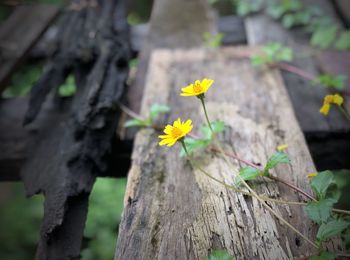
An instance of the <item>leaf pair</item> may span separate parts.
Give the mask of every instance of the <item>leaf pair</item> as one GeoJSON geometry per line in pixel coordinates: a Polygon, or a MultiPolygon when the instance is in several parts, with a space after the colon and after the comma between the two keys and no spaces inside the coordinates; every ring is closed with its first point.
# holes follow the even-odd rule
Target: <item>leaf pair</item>
{"type": "Polygon", "coordinates": [[[256,66],[267,64],[265,65],[270,65],[281,61],[290,62],[293,60],[293,50],[290,48],[284,47],[280,44],[275,42],[266,45],[262,48],[263,54],[261,55],[255,55],[251,57],[251,63],[254,65],[258,65],[256,66]]]}
{"type": "MultiPolygon", "coordinates": [[[[211,144],[213,137],[212,133],[209,127],[207,126],[203,126],[200,128],[200,132],[201,132],[203,137],[201,138],[186,138],[184,141],[186,145],[188,153],[191,154],[196,150],[201,149],[205,149],[211,144]]],[[[211,123],[211,127],[214,133],[217,134],[224,131],[225,127],[225,125],[223,121],[215,121],[211,123]]],[[[184,156],[187,154],[186,153],[183,148],[182,148],[180,152],[180,156],[184,156]]]]}
{"type": "Polygon", "coordinates": [[[241,168],[239,173],[239,177],[237,177],[235,183],[238,185],[240,185],[243,179],[245,181],[253,180],[260,176],[267,176],[270,174],[269,171],[276,167],[279,164],[283,164],[290,163],[290,161],[286,153],[280,152],[276,152],[269,158],[267,163],[263,170],[260,170],[256,168],[248,167],[241,168]]]}

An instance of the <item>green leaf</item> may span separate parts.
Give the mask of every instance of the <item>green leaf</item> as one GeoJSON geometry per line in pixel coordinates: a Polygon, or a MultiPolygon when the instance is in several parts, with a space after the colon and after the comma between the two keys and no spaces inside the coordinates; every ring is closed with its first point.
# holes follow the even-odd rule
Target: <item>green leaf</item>
{"type": "Polygon", "coordinates": [[[312,45],[320,48],[323,49],[330,47],[336,37],[337,29],[338,31],[338,26],[333,24],[330,25],[326,27],[319,27],[312,35],[311,39],[311,43],[312,45]]]}
{"type": "Polygon", "coordinates": [[[326,222],[329,218],[331,214],[333,206],[336,202],[336,200],[331,198],[327,199],[324,199],[317,202],[311,201],[313,202],[309,202],[305,207],[305,210],[308,215],[310,219],[319,224],[326,222]]]}
{"type": "Polygon", "coordinates": [[[153,121],[154,119],[158,117],[160,113],[166,113],[170,112],[170,107],[166,105],[157,104],[153,104],[150,109],[150,116],[149,114],[150,121],[154,122],[153,121]]]}
{"type": "Polygon", "coordinates": [[[334,236],[338,235],[348,227],[350,223],[342,219],[338,219],[336,220],[332,220],[326,223],[323,223],[320,227],[317,233],[316,238],[320,241],[324,241],[334,236]]]}
{"type": "Polygon", "coordinates": [[[263,6],[263,0],[234,0],[236,7],[237,14],[241,16],[245,16],[249,14],[257,12],[261,10],[263,6]]]}
{"type": "Polygon", "coordinates": [[[338,40],[337,40],[335,44],[335,48],[338,50],[346,50],[350,49],[350,30],[344,32],[342,32],[338,40]]]}
{"type": "Polygon", "coordinates": [[[219,133],[224,131],[225,129],[225,125],[223,121],[215,121],[211,123],[211,126],[214,132],[215,133],[219,133]]]}
{"type": "Polygon", "coordinates": [[[338,90],[342,90],[345,88],[345,84],[347,77],[343,75],[337,75],[325,74],[321,74],[317,79],[312,81],[313,84],[318,84],[324,87],[333,88],[338,90]]]}
{"type": "Polygon", "coordinates": [[[73,75],[69,75],[66,80],[64,84],[59,87],[58,92],[59,96],[64,97],[69,97],[73,96],[76,92],[76,87],[74,77],[73,75]]]}
{"type": "Polygon", "coordinates": [[[323,172],[319,172],[316,176],[311,179],[311,187],[315,194],[318,200],[321,200],[325,198],[327,190],[330,186],[330,185],[335,183],[335,180],[332,172],[330,171],[321,171],[323,172]]]}
{"type": "Polygon", "coordinates": [[[270,63],[270,62],[267,57],[266,57],[259,55],[255,55],[251,57],[250,60],[252,64],[252,65],[257,66],[270,63]]]}
{"type": "Polygon", "coordinates": [[[143,127],[150,126],[150,122],[146,120],[134,119],[130,119],[132,120],[129,120],[124,123],[124,127],[126,128],[136,126],[143,127]]]}
{"type": "Polygon", "coordinates": [[[129,62],[129,68],[136,68],[138,64],[139,61],[138,58],[133,58],[135,59],[131,59],[129,62]]]}
{"type": "Polygon", "coordinates": [[[250,167],[243,167],[245,168],[241,168],[239,172],[239,176],[242,178],[236,177],[236,181],[235,181],[238,186],[241,183],[242,179],[246,181],[249,180],[253,180],[257,178],[257,177],[262,175],[260,170],[250,167]]]}
{"type": "MultiPolygon", "coordinates": [[[[191,154],[196,150],[200,149],[204,149],[208,147],[208,146],[211,142],[211,140],[203,139],[199,139],[187,138],[183,141],[185,142],[188,153],[191,154]]],[[[181,157],[186,155],[186,153],[184,149],[182,148],[180,152],[180,155],[181,157]]]]}
{"type": "Polygon", "coordinates": [[[264,171],[266,172],[272,169],[279,164],[283,164],[290,163],[290,159],[289,159],[287,154],[282,152],[276,152],[270,157],[265,167],[264,171]]]}
{"type": "MultiPolygon", "coordinates": [[[[223,121],[213,121],[215,122],[211,122],[211,126],[213,130],[214,133],[219,133],[225,130],[225,125],[223,121]]],[[[203,139],[212,141],[211,140],[212,138],[212,133],[209,127],[205,125],[200,128],[200,130],[204,136],[204,138],[203,139]]]]}
{"type": "Polygon", "coordinates": [[[214,251],[206,258],[203,260],[234,260],[234,257],[230,255],[227,251],[223,250],[217,250],[215,251],[214,251]]]}
{"type": "Polygon", "coordinates": [[[334,260],[336,259],[336,255],[335,254],[331,252],[323,251],[320,255],[316,256],[312,256],[307,259],[309,260],[334,260]]]}

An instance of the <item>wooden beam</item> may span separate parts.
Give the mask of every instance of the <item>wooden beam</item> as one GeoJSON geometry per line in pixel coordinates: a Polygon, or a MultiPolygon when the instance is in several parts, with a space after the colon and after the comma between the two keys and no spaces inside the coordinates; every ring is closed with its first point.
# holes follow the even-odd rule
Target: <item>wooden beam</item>
{"type": "Polygon", "coordinates": [[[7,20],[0,25],[0,61],[1,65],[0,70],[0,94],[5,88],[12,73],[25,57],[25,56],[38,40],[53,20],[59,14],[59,9],[53,5],[45,5],[40,4],[36,5],[24,5],[18,6],[7,20]]]}
{"type": "MultiPolygon", "coordinates": [[[[158,146],[160,132],[150,129],[138,131],[136,136],[132,158],[132,167],[129,173],[123,216],[120,226],[115,259],[203,259],[214,249],[226,249],[238,259],[297,259],[315,254],[317,250],[313,249],[309,244],[273,217],[256,199],[239,194],[215,182],[190,165],[186,158],[179,156],[180,144],[170,148],[158,146]]],[[[195,80],[206,77],[216,80],[205,96],[210,118],[214,120],[223,120],[227,126],[225,132],[219,136],[225,150],[238,154],[247,160],[256,163],[265,164],[267,160],[275,151],[277,145],[287,143],[289,147],[287,152],[292,161],[290,165],[282,165],[277,167],[273,174],[289,181],[310,192],[306,173],[316,171],[295,116],[283,82],[279,72],[274,70],[261,71],[253,68],[248,59],[236,58],[254,50],[245,48],[235,48],[209,52],[203,49],[183,50],[155,50],[151,58],[141,110],[146,116],[152,103],[168,104],[172,109],[171,114],[161,119],[160,124],[170,123],[179,117],[185,120],[191,118],[194,124],[194,133],[198,135],[200,125],[206,121],[199,101],[194,97],[179,97],[180,89],[195,80]]],[[[230,169],[221,156],[207,151],[201,151],[195,157],[202,167],[215,177],[232,185],[234,173],[244,166],[241,162],[233,161],[234,169],[230,169]]],[[[316,229],[300,206],[287,206],[268,202],[273,208],[306,236],[314,240],[316,229]]],[[[282,185],[268,180],[262,179],[253,183],[255,190],[266,195],[289,201],[299,201],[303,199],[299,195],[282,185]]],[[[336,241],[330,245],[330,250],[338,250],[336,241]]]]}
{"type": "MultiPolygon", "coordinates": [[[[323,101],[323,97],[328,93],[328,90],[313,86],[309,80],[304,80],[299,76],[286,72],[281,72],[284,80],[299,122],[302,128],[305,133],[313,133],[326,132],[333,133],[338,132],[342,133],[346,132],[350,132],[350,126],[344,117],[337,111],[332,111],[327,118],[318,112],[323,101]]],[[[314,75],[318,75],[319,73],[317,61],[312,57],[298,57],[299,53],[307,55],[312,50],[309,46],[309,37],[306,33],[299,30],[288,30],[282,27],[281,23],[276,21],[264,14],[249,16],[245,19],[248,43],[252,46],[265,44],[272,41],[281,43],[292,48],[297,56],[292,64],[314,75]]],[[[335,15],[331,5],[327,0],[316,0],[318,1],[308,0],[308,4],[317,3],[317,6],[323,10],[325,14],[329,15],[335,19],[335,15]]]]}

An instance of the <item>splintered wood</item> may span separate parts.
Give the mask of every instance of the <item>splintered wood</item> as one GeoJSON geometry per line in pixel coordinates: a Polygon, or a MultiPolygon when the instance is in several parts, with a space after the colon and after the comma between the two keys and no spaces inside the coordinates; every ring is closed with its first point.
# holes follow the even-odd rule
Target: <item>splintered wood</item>
{"type": "MultiPolygon", "coordinates": [[[[143,129],[137,134],[132,157],[133,161],[128,180],[123,218],[120,228],[115,259],[204,259],[212,250],[225,249],[237,259],[289,259],[312,255],[316,252],[310,245],[271,215],[256,199],[234,192],[213,181],[199,171],[192,168],[186,158],[179,156],[180,144],[170,148],[158,146],[158,132],[152,129],[143,129]]],[[[141,110],[144,116],[148,115],[149,109],[153,103],[168,104],[172,109],[170,114],[160,119],[159,124],[171,123],[179,117],[184,120],[191,118],[194,124],[194,133],[199,134],[199,127],[206,121],[199,100],[194,97],[179,97],[180,89],[195,80],[207,77],[216,81],[206,94],[206,102],[210,120],[223,120],[227,126],[225,132],[219,136],[225,150],[235,153],[249,161],[263,165],[275,151],[277,145],[286,143],[290,146],[287,151],[292,161],[291,165],[282,165],[277,167],[273,174],[289,181],[308,191],[307,173],[316,171],[297,122],[279,72],[270,70],[266,71],[253,68],[248,60],[240,57],[251,49],[243,48],[231,48],[218,51],[210,51],[202,49],[190,50],[154,50],[151,60],[141,110]]],[[[232,160],[236,171],[230,169],[221,156],[207,151],[196,153],[196,159],[210,174],[232,185],[234,175],[245,164],[232,160]]],[[[300,206],[289,206],[268,202],[270,206],[310,239],[314,239],[317,227],[312,224],[300,206]]],[[[260,179],[251,184],[258,193],[282,200],[300,201],[304,199],[290,189],[267,179],[260,179]]],[[[329,248],[335,250],[337,243],[330,243],[329,248]]]]}

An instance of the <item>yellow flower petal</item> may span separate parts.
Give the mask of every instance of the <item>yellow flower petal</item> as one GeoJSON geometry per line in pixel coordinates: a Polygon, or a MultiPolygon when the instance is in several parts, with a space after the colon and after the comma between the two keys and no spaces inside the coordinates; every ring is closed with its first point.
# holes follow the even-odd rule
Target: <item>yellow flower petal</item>
{"type": "Polygon", "coordinates": [[[283,151],[288,148],[288,144],[282,144],[277,146],[277,150],[281,152],[282,151],[283,151]]]}
{"type": "Polygon", "coordinates": [[[182,122],[180,118],[179,118],[175,121],[174,121],[173,125],[167,125],[164,130],[165,135],[159,135],[158,137],[163,140],[160,141],[159,144],[161,146],[163,145],[172,146],[180,139],[187,135],[192,129],[193,128],[192,124],[192,120],[187,120],[186,122],[182,122]]]}
{"type": "Polygon", "coordinates": [[[198,80],[197,79],[193,85],[193,83],[185,87],[181,88],[182,93],[179,95],[184,96],[198,96],[203,94],[207,92],[207,91],[213,83],[215,81],[211,79],[204,78],[202,81],[198,80]]]}
{"type": "Polygon", "coordinates": [[[341,106],[343,103],[343,97],[338,94],[335,94],[333,97],[333,103],[339,105],[337,106],[341,106]]]}
{"type": "Polygon", "coordinates": [[[324,116],[328,115],[330,108],[330,104],[328,103],[324,103],[319,112],[324,115],[326,115],[324,116]]]}
{"type": "Polygon", "coordinates": [[[333,103],[334,97],[333,95],[326,95],[324,98],[324,103],[329,103],[327,104],[333,103]]]}
{"type": "Polygon", "coordinates": [[[317,173],[316,172],[312,172],[308,174],[307,177],[310,178],[317,176],[317,173]]]}

